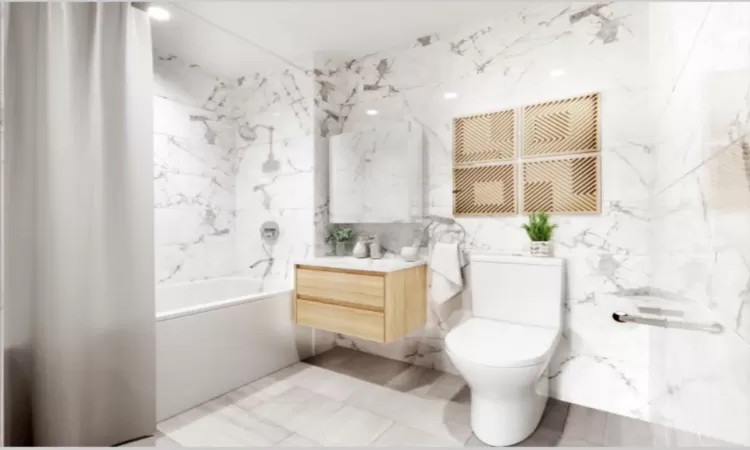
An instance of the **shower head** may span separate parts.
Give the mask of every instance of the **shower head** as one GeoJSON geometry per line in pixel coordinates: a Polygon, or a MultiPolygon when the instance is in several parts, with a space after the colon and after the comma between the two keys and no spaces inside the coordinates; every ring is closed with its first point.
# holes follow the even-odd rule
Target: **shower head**
{"type": "Polygon", "coordinates": [[[278,172],[280,169],[280,161],[275,159],[272,150],[269,149],[268,157],[266,161],[262,165],[261,169],[263,173],[269,173],[278,172]]]}
{"type": "Polygon", "coordinates": [[[273,146],[274,142],[273,140],[274,130],[274,126],[269,126],[271,127],[267,127],[269,134],[269,149],[268,156],[267,160],[263,163],[261,169],[263,173],[271,173],[276,172],[280,170],[280,162],[274,158],[273,151],[273,146]]]}

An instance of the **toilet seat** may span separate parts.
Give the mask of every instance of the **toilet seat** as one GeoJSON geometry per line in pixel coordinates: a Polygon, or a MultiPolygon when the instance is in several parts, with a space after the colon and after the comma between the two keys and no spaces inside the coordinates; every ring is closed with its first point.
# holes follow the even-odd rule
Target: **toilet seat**
{"type": "Polygon", "coordinates": [[[471,363],[484,366],[503,368],[513,368],[533,366],[543,363],[550,351],[554,348],[560,331],[556,329],[478,318],[472,318],[449,332],[445,339],[447,350],[456,357],[471,363]]]}

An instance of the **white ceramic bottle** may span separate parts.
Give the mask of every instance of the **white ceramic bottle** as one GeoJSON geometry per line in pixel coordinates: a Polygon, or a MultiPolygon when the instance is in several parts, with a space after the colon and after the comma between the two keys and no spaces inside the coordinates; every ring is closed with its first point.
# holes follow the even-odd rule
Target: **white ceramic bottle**
{"type": "Polygon", "coordinates": [[[379,238],[376,234],[370,244],[370,257],[373,259],[381,259],[383,256],[382,248],[380,244],[379,238]]]}
{"type": "Polygon", "coordinates": [[[365,237],[359,237],[356,244],[354,247],[353,252],[353,256],[357,258],[366,258],[368,255],[368,248],[365,237]]]}

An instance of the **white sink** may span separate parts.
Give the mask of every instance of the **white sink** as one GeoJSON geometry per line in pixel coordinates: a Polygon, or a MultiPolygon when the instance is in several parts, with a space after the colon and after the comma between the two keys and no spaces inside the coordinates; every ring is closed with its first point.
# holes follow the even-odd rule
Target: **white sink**
{"type": "Polygon", "coordinates": [[[342,257],[330,256],[332,257],[323,257],[307,260],[297,261],[297,264],[303,265],[349,269],[355,269],[382,272],[389,272],[401,270],[427,264],[422,260],[411,262],[393,258],[380,259],[376,260],[368,258],[342,257]]]}

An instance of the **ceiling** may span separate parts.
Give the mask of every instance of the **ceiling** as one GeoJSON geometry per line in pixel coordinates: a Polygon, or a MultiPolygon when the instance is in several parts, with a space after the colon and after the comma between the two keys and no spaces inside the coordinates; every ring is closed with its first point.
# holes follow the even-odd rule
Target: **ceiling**
{"type": "Polygon", "coordinates": [[[241,76],[256,71],[272,70],[290,63],[309,68],[311,55],[320,54],[335,58],[352,58],[376,51],[404,45],[430,34],[450,31],[488,16],[511,13],[519,7],[520,2],[482,1],[323,1],[310,0],[306,1],[185,1],[162,4],[173,14],[170,22],[156,22],[152,25],[154,45],[161,50],[181,56],[210,70],[233,77],[241,76]]]}

